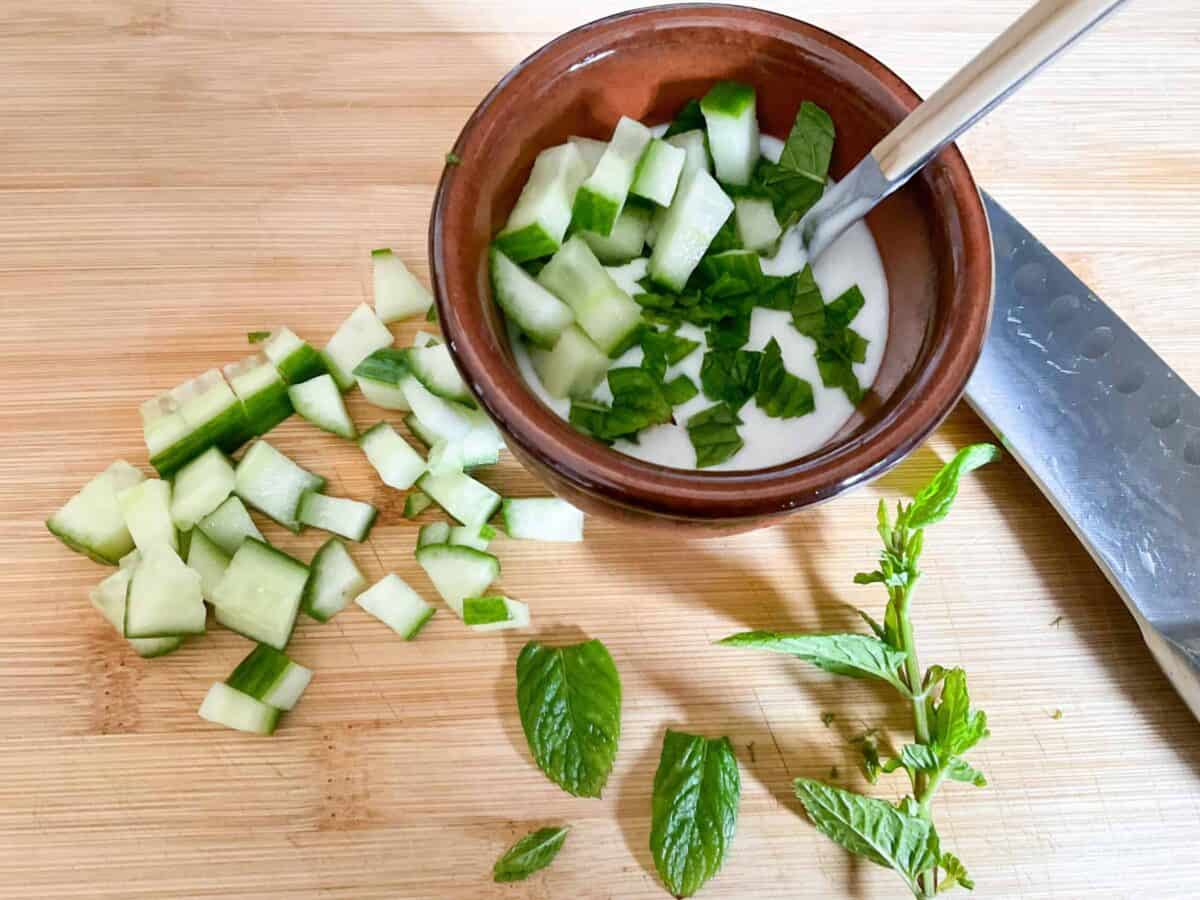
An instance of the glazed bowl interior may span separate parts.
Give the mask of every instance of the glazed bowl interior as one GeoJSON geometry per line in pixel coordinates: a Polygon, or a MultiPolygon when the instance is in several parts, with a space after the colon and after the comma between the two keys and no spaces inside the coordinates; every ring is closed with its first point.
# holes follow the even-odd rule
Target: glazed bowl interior
{"type": "Polygon", "coordinates": [[[788,18],[747,8],[690,5],[634,11],[585,26],[551,42],[516,68],[481,104],[454,147],[462,162],[447,167],[440,185],[430,232],[431,265],[442,325],[468,382],[518,454],[557,490],[589,508],[722,524],[775,514],[823,500],[888,468],[923,440],[960,397],[986,335],[991,293],[991,251],[985,214],[972,178],[957,150],[949,150],[906,187],[879,206],[867,219],[883,259],[890,292],[889,332],[882,365],[868,396],[840,432],[819,450],[783,465],[753,471],[710,473],[668,468],[625,456],[585,437],[537,400],[516,370],[503,318],[492,300],[487,265],[488,243],[503,226],[539,151],[576,135],[607,139],[622,114],[652,124],[669,120],[687,100],[702,95],[716,80],[735,79],[755,86],[761,132],[785,139],[801,100],[812,100],[830,112],[838,132],[830,173],[839,179],[914,107],[919,99],[900,79],[864,52],[821,30],[788,18]]]}

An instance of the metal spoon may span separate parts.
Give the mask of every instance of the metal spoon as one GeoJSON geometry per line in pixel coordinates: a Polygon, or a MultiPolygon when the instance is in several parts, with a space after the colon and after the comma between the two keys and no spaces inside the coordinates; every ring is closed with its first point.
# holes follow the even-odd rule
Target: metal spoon
{"type": "Polygon", "coordinates": [[[1066,49],[1124,4],[1127,0],[1040,0],[929,98],[915,109],[837,184],[830,188],[800,221],[800,229],[810,260],[821,254],[842,233],[910,179],[936,155],[1066,49]]]}

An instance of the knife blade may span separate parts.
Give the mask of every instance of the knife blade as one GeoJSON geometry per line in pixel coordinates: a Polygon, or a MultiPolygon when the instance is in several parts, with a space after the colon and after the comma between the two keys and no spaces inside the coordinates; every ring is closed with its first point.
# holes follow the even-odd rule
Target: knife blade
{"type": "Polygon", "coordinates": [[[1124,321],[995,200],[983,194],[994,240],[995,296],[990,334],[966,392],[968,401],[1028,473],[1091,554],[1137,621],[1148,647],[1194,715],[1200,718],[1200,433],[1200,398],[1124,321]]]}

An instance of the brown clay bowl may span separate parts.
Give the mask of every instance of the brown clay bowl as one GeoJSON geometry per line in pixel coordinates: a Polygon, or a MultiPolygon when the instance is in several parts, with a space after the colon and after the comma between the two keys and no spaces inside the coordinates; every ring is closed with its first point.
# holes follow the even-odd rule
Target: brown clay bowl
{"type": "Polygon", "coordinates": [[[465,380],[502,430],[513,453],[554,491],[590,513],[669,526],[692,525],[730,531],[761,527],[792,511],[824,501],[887,471],[921,443],[957,403],[983,346],[990,315],[993,264],[988,223],[975,183],[958,149],[949,149],[866,219],[882,254],[891,297],[888,344],[877,380],[856,414],[829,443],[807,456],[764,470],[712,473],[669,468],[627,457],[575,431],[530,392],[515,367],[502,319],[492,299],[487,266],[487,245],[506,220],[538,152],[575,134],[607,138],[621,114],[650,123],[668,120],[687,99],[701,95],[718,79],[736,79],[756,86],[761,131],[785,138],[801,101],[809,98],[830,112],[838,131],[831,173],[839,179],[920,101],[916,93],[877,59],[830,33],[784,16],[736,6],[682,5],[625,12],[581,27],[548,43],[512,70],[483,100],[461,132],[453,150],[462,162],[445,167],[429,227],[431,266],[440,322],[465,380]]]}

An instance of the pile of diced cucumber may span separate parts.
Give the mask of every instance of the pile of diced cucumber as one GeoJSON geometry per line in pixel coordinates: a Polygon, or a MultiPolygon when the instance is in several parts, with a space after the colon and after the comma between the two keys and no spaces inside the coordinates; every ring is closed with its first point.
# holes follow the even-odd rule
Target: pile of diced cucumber
{"type": "Polygon", "coordinates": [[[91,591],[91,602],[142,658],[163,657],[206,630],[210,606],[216,623],[256,643],[226,681],[212,685],[198,711],[206,720],[259,735],[272,733],[282,712],[293,709],[314,673],[285,654],[300,613],[325,623],[352,602],[409,641],[418,635],[436,609],[394,572],[370,585],[343,541],[366,541],[379,512],[370,502],[326,494],[326,479],[290,459],[264,437],[294,412],[337,438],[356,442],[386,487],[405,492],[404,518],[413,519],[435,504],[454,520],[425,524],[419,532],[415,558],[446,605],[476,632],[529,626],[528,606],[491,590],[501,563],[487,548],[497,532],[488,522],[499,512],[509,538],[551,541],[582,541],[584,520],[580,512],[557,498],[505,499],[472,475],[473,469],[498,463],[503,444],[498,430],[474,402],[443,343],[433,333],[419,332],[411,348],[396,348],[388,323],[432,312],[432,296],[390,249],[372,252],[375,308],[363,304],[353,311],[320,352],[287,328],[249,334],[261,352],[221,370],[215,368],[142,405],[144,436],[155,477],[120,459],[90,481],[46,522],[50,531],[72,549],[116,569],[91,591]],[[307,564],[268,542],[252,516],[251,509],[294,533],[310,526],[333,534],[307,564]],[[342,393],[357,385],[371,405],[403,413],[403,425],[426,449],[422,455],[386,420],[360,431],[347,410],[342,393]]]}

